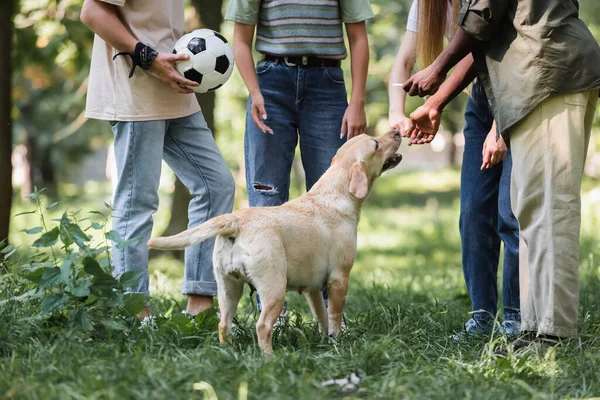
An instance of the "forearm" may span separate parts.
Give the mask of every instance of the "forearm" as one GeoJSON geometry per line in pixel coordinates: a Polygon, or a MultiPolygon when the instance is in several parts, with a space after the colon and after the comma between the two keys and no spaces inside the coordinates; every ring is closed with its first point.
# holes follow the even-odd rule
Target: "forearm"
{"type": "Polygon", "coordinates": [[[351,59],[351,64],[352,86],[350,103],[353,104],[364,106],[366,95],[366,82],[368,73],[369,59],[369,52],[368,39],[364,22],[357,24],[351,24],[353,28],[348,27],[348,31],[354,30],[355,32],[349,34],[349,40],[351,59]]]}
{"type": "Polygon", "coordinates": [[[474,50],[480,42],[459,28],[449,44],[435,61],[433,65],[434,67],[440,74],[445,75],[456,65],[474,50]]]}
{"type": "Polygon", "coordinates": [[[414,65],[414,60],[405,60],[402,58],[397,58],[392,68],[388,85],[389,105],[389,113],[400,113],[404,115],[405,113],[406,92],[399,86],[394,86],[394,84],[402,83],[409,79],[414,65]]]}
{"type": "Polygon", "coordinates": [[[237,67],[251,96],[261,92],[256,74],[255,66],[252,51],[252,43],[254,31],[254,26],[240,24],[236,23],[234,33],[234,56],[237,67]]]}
{"type": "Polygon", "coordinates": [[[119,51],[133,52],[136,45],[139,41],[123,23],[120,17],[118,7],[98,0],[85,0],[81,13],[81,21],[96,34],[102,38],[106,42],[119,51]]]}
{"type": "Polygon", "coordinates": [[[472,54],[469,54],[460,61],[451,75],[435,94],[430,97],[426,102],[427,105],[441,112],[446,106],[451,101],[469,85],[475,78],[477,74],[472,54]]]}

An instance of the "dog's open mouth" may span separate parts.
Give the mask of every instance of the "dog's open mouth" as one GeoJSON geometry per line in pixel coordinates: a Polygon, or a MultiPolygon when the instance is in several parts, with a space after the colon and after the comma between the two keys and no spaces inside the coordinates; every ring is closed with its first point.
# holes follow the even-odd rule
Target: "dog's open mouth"
{"type": "Polygon", "coordinates": [[[384,164],[382,168],[382,172],[384,172],[395,167],[400,163],[402,159],[402,155],[400,154],[395,154],[395,155],[387,159],[384,164]]]}

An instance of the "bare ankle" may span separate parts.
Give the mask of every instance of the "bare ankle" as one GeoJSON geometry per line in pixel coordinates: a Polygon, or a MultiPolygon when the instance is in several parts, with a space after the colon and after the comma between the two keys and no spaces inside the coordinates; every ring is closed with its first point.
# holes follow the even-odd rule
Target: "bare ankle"
{"type": "Polygon", "coordinates": [[[194,316],[205,311],[213,306],[213,296],[189,295],[188,299],[187,308],[186,312],[191,315],[194,316]]]}

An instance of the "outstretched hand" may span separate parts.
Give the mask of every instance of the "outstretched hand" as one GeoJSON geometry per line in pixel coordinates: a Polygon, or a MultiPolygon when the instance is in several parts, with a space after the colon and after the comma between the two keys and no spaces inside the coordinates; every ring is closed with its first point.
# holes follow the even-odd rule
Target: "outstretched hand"
{"type": "Polygon", "coordinates": [[[439,129],[441,122],[441,117],[442,113],[436,109],[426,104],[416,109],[410,116],[411,125],[407,132],[406,136],[409,137],[409,141],[408,145],[430,143],[435,137],[439,129]]]}
{"type": "Polygon", "coordinates": [[[415,74],[406,81],[403,85],[403,89],[411,96],[417,96],[422,97],[436,93],[446,78],[446,75],[441,72],[434,63],[425,69],[415,74]]]}

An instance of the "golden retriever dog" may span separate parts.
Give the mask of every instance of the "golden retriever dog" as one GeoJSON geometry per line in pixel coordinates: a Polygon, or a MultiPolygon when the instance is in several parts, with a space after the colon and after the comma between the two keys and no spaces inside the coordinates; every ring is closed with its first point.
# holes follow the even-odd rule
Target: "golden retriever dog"
{"type": "Polygon", "coordinates": [[[349,276],[356,255],[357,229],[361,207],[371,190],[374,182],[383,172],[398,165],[402,156],[396,153],[401,143],[400,132],[393,131],[378,137],[371,137],[363,134],[348,140],[337,152],[330,167],[308,193],[281,206],[248,208],[214,218],[198,226],[171,237],[163,237],[149,240],[149,247],[159,249],[180,249],[216,236],[213,257],[214,273],[218,288],[218,302],[221,314],[219,337],[221,343],[228,341],[233,319],[243,292],[244,283],[248,283],[260,295],[263,309],[256,326],[259,345],[265,354],[272,354],[272,328],[284,306],[286,291],[297,291],[304,294],[321,331],[335,337],[341,329],[343,309],[347,292],[349,276]],[[324,288],[328,289],[329,300],[327,310],[321,292],[324,288]]]}

